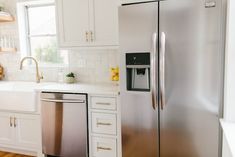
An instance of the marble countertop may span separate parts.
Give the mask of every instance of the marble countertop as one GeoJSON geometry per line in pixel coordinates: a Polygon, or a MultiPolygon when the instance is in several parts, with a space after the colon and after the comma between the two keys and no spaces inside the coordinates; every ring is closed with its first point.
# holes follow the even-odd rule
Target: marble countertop
{"type": "Polygon", "coordinates": [[[232,154],[233,156],[234,157],[235,157],[235,122],[228,122],[222,119],[221,118],[220,122],[225,136],[229,146],[232,154]]]}

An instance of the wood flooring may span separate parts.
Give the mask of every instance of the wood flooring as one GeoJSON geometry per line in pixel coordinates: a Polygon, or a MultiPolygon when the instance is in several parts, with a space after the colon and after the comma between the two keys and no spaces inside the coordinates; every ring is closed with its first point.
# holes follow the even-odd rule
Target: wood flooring
{"type": "Polygon", "coordinates": [[[19,154],[15,154],[6,152],[1,152],[0,150],[0,157],[33,157],[31,156],[23,155],[19,154]]]}

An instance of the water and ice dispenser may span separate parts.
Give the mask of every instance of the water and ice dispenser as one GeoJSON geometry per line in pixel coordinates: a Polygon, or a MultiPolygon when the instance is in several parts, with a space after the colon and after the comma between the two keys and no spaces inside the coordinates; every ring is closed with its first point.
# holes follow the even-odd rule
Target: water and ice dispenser
{"type": "Polygon", "coordinates": [[[127,53],[126,56],[126,60],[127,84],[127,90],[132,91],[150,91],[150,53],[127,53]]]}

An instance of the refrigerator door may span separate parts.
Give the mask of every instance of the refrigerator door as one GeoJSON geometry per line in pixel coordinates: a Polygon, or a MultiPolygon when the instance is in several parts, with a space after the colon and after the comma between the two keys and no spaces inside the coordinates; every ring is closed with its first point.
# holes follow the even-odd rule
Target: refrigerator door
{"type": "MultiPolygon", "coordinates": [[[[122,157],[158,157],[159,153],[159,143],[158,120],[157,95],[157,80],[151,85],[155,84],[155,86],[150,86],[155,88],[154,93],[150,92],[139,92],[127,91],[126,86],[126,72],[125,59],[126,53],[151,52],[151,56],[155,50],[155,58],[157,62],[157,54],[156,50],[157,42],[157,34],[155,33],[158,19],[157,3],[149,3],[147,4],[142,4],[127,6],[119,7],[120,38],[120,52],[121,56],[120,59],[121,64],[120,68],[121,72],[120,74],[121,80],[120,86],[121,94],[121,100],[122,108],[121,106],[122,128],[122,157]],[[152,95],[154,99],[155,103],[152,102],[152,95]]],[[[155,76],[157,75],[158,68],[154,67],[156,71],[150,73],[155,76]]],[[[155,61],[154,63],[156,66],[157,64],[155,61]]]]}
{"type": "Polygon", "coordinates": [[[220,156],[219,149],[219,109],[222,104],[223,78],[223,62],[224,56],[222,36],[222,13],[221,0],[213,0],[207,3],[207,0],[171,0],[160,2],[160,56],[160,61],[163,60],[164,66],[160,63],[159,72],[165,76],[160,76],[160,100],[162,108],[160,112],[160,157],[216,157],[220,156]]]}

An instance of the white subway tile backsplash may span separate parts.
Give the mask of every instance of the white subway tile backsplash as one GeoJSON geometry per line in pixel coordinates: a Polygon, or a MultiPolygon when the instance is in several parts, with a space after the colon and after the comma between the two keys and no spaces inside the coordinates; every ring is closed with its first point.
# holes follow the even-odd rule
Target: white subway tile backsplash
{"type": "MultiPolygon", "coordinates": [[[[111,82],[110,79],[110,68],[118,66],[118,51],[112,52],[104,50],[101,52],[100,50],[96,52],[93,49],[91,53],[89,50],[80,52],[79,51],[73,51],[68,53],[69,57],[69,64],[62,67],[39,67],[42,72],[44,77],[44,81],[51,81],[56,82],[58,78],[58,74],[61,69],[65,75],[70,72],[74,72],[79,82],[98,83],[107,83],[111,82]]],[[[35,81],[35,67],[31,67],[23,66],[23,70],[19,70],[20,60],[20,53],[15,54],[13,53],[5,53],[0,55],[0,63],[5,69],[6,76],[5,80],[16,81],[35,81]]]]}

